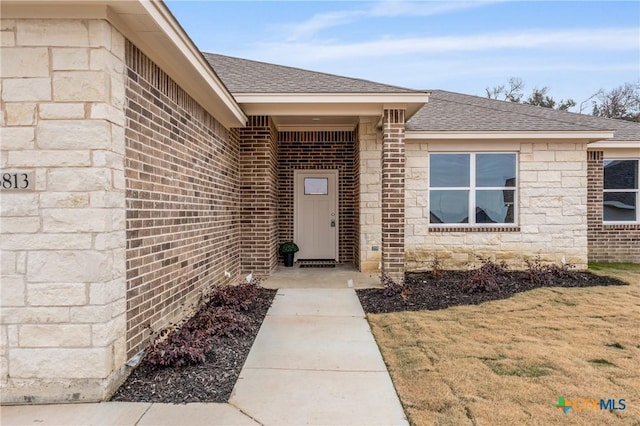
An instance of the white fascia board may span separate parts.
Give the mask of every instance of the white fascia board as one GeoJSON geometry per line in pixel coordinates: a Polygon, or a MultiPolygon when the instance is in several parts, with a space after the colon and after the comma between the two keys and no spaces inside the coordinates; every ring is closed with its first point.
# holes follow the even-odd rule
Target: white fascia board
{"type": "Polygon", "coordinates": [[[640,156],[640,141],[596,141],[598,142],[589,143],[587,146],[588,149],[607,148],[637,149],[640,156]]]}
{"type": "MultiPolygon", "coordinates": [[[[162,31],[158,35],[156,30],[152,37],[144,37],[146,44],[152,44],[154,40],[158,40],[157,45],[150,47],[155,51],[160,53],[159,57],[153,59],[157,62],[163,61],[165,68],[173,63],[175,68],[176,57],[172,55],[168,57],[163,54],[166,47],[178,50],[186,62],[190,65],[191,69],[183,66],[177,67],[180,74],[175,79],[180,81],[182,86],[191,89],[190,95],[206,108],[211,107],[214,111],[209,111],[227,127],[236,127],[246,125],[247,117],[224,85],[205,60],[200,52],[163,2],[147,0],[137,0],[162,31]],[[213,105],[211,93],[207,93],[207,89],[213,93],[228,111],[222,111],[219,105],[213,105]],[[171,42],[170,46],[166,46],[167,39],[171,42]],[[189,72],[183,76],[185,70],[189,72]]],[[[120,2],[115,1],[114,6],[120,2]]],[[[147,31],[139,31],[143,33],[147,31]]]]}
{"type": "Polygon", "coordinates": [[[381,115],[385,108],[407,108],[407,120],[428,102],[429,94],[425,93],[295,93],[239,93],[234,95],[235,100],[242,106],[244,112],[249,115],[367,115],[376,116],[381,115]]]}
{"type": "Polygon", "coordinates": [[[470,140],[470,139],[493,140],[534,139],[573,139],[600,140],[609,138],[613,138],[613,131],[542,131],[538,132],[530,131],[518,132],[510,131],[506,132],[496,131],[461,132],[451,131],[412,131],[408,130],[405,134],[405,139],[419,140],[442,139],[470,140]]]}
{"type": "Polygon", "coordinates": [[[409,103],[420,103],[424,104],[428,102],[429,93],[320,93],[284,93],[280,94],[276,93],[237,93],[234,98],[240,103],[253,103],[284,104],[291,103],[302,104],[325,103],[377,104],[392,104],[401,105],[409,103]]]}

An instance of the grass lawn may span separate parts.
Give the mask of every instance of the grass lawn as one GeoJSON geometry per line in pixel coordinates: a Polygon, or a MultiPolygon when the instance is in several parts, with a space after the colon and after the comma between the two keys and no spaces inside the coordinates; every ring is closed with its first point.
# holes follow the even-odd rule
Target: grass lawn
{"type": "Polygon", "coordinates": [[[491,302],[476,306],[461,306],[438,311],[403,312],[388,314],[369,314],[368,318],[410,422],[415,425],[582,425],[587,424],[610,425],[640,425],[640,265],[610,265],[596,264],[592,266],[594,273],[614,276],[632,284],[627,286],[576,288],[545,288],[519,294],[510,299],[491,302]],[[565,400],[613,398],[626,400],[625,411],[571,410],[566,414],[554,406],[561,395],[565,400]]]}

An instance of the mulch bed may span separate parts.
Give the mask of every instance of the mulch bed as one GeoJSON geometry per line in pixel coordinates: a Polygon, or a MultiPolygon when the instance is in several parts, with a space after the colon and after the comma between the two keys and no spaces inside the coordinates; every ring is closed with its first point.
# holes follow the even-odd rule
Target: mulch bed
{"type": "Polygon", "coordinates": [[[585,271],[576,271],[564,277],[554,277],[552,283],[538,284],[531,282],[528,272],[518,271],[507,271],[496,278],[497,288],[491,291],[470,291],[470,283],[473,279],[471,271],[441,271],[442,276],[436,279],[431,272],[415,272],[406,274],[404,286],[391,284],[382,289],[360,289],[356,291],[365,313],[385,313],[403,311],[430,310],[437,310],[460,305],[476,305],[489,301],[509,298],[517,293],[541,287],[582,287],[620,285],[627,285],[622,281],[614,278],[595,275],[585,271]]]}
{"type": "Polygon", "coordinates": [[[222,336],[211,351],[206,356],[204,363],[184,365],[179,367],[166,367],[154,365],[143,359],[113,396],[111,401],[180,403],[201,402],[227,402],[256,336],[276,293],[274,290],[260,288],[259,293],[251,308],[243,313],[249,318],[250,322],[246,333],[236,333],[231,336],[222,336]]]}
{"type": "MultiPolygon", "coordinates": [[[[155,365],[144,359],[112,397],[113,401],[181,403],[196,402],[227,402],[263,320],[277,291],[260,288],[259,293],[250,309],[243,313],[251,320],[245,333],[234,333],[230,336],[222,336],[207,355],[203,363],[182,365],[178,367],[166,367],[155,365]]],[[[478,291],[477,287],[469,286],[474,279],[472,271],[441,271],[437,280],[431,272],[407,273],[404,285],[398,285],[383,277],[384,289],[359,289],[357,294],[366,313],[384,313],[388,312],[443,309],[459,305],[475,305],[488,301],[508,298],[517,293],[540,287],[577,287],[625,285],[622,281],[585,272],[573,272],[567,276],[555,277],[552,283],[534,284],[526,272],[508,271],[496,277],[496,287],[489,291],[478,291]]]]}

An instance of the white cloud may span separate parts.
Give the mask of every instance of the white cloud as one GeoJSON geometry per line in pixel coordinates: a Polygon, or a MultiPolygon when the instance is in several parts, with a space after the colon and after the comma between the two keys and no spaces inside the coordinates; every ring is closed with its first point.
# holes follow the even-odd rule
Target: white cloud
{"type": "Polygon", "coordinates": [[[290,41],[311,37],[316,33],[329,28],[344,25],[354,21],[356,18],[365,14],[365,12],[359,11],[336,11],[334,12],[322,13],[314,15],[309,19],[303,22],[294,24],[284,24],[285,31],[289,34],[285,37],[290,41]]]}
{"type": "Polygon", "coordinates": [[[307,42],[259,43],[255,52],[251,52],[250,57],[272,60],[276,57],[278,63],[310,64],[327,61],[358,58],[373,58],[378,57],[387,58],[391,56],[462,52],[489,52],[509,49],[559,51],[565,50],[616,51],[630,50],[637,51],[638,28],[599,28],[601,29],[543,30],[531,30],[516,32],[473,34],[461,36],[402,38],[387,38],[371,41],[349,43],[327,42],[307,42]]]}
{"type": "Polygon", "coordinates": [[[395,17],[398,16],[429,16],[442,14],[481,7],[488,5],[505,1],[506,0],[492,0],[464,1],[445,2],[437,1],[410,2],[399,0],[387,0],[375,3],[368,13],[371,16],[395,17]]]}
{"type": "Polygon", "coordinates": [[[341,10],[316,14],[305,21],[292,24],[280,23],[277,27],[285,31],[285,40],[293,41],[312,37],[323,30],[352,23],[360,19],[390,17],[413,16],[427,16],[443,14],[480,7],[501,2],[507,0],[481,0],[472,2],[464,1],[445,2],[437,1],[409,2],[401,0],[384,0],[373,3],[369,7],[359,10],[341,10]]]}

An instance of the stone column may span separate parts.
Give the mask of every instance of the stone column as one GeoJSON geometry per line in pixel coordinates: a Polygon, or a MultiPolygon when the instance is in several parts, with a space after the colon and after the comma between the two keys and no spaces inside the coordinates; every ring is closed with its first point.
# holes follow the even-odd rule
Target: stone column
{"type": "Polygon", "coordinates": [[[1,208],[2,230],[2,276],[0,340],[0,381],[2,402],[48,402],[102,400],[120,379],[125,359],[125,251],[124,138],[124,37],[103,20],[2,20],[2,98],[4,113],[2,120],[2,173],[28,178],[28,184],[21,178],[18,189],[3,187],[1,208]]]}
{"type": "Polygon", "coordinates": [[[382,191],[381,195],[382,205],[382,271],[396,282],[400,282],[404,276],[405,204],[405,109],[385,109],[383,113],[382,168],[382,191]]]}

